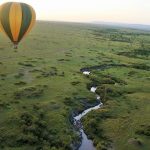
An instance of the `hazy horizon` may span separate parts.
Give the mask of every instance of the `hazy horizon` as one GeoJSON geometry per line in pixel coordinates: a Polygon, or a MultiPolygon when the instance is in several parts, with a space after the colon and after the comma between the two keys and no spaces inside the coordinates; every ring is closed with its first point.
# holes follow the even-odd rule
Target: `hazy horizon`
{"type": "Polygon", "coordinates": [[[142,0],[144,1],[138,0],[125,0],[127,1],[121,0],[75,0],[77,1],[71,0],[40,0],[0,0],[0,4],[11,1],[22,2],[24,2],[30,4],[35,9],[37,16],[37,20],[54,21],[76,22],[107,22],[133,24],[137,24],[150,25],[150,1],[148,0],[142,0]]]}

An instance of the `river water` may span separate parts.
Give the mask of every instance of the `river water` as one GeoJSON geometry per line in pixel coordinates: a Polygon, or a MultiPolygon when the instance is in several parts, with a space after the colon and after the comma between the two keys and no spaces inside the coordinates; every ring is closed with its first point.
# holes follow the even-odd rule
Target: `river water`
{"type": "MultiPolygon", "coordinates": [[[[85,133],[81,122],[81,118],[83,117],[88,113],[93,110],[96,110],[102,107],[103,104],[102,104],[100,100],[100,96],[96,94],[96,99],[99,100],[99,104],[95,106],[85,110],[80,114],[79,115],[74,117],[74,123],[80,130],[82,137],[82,142],[80,148],[79,146],[79,150],[96,150],[93,144],[92,140],[88,139],[87,135],[85,133]]],[[[91,87],[90,91],[94,93],[95,93],[95,92],[97,88],[98,87],[91,87]]],[[[83,74],[88,75],[90,74],[90,72],[86,73],[83,72],[83,74]]]]}

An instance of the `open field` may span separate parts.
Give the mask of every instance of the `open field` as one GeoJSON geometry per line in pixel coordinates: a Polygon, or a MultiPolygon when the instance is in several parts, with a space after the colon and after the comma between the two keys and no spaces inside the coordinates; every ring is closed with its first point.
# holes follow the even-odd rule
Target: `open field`
{"type": "Polygon", "coordinates": [[[149,137],[150,135],[150,103],[149,99],[150,95],[150,63],[149,59],[150,51],[150,32],[121,28],[116,28],[108,26],[100,26],[85,24],[48,22],[38,22],[31,34],[20,43],[18,50],[14,50],[9,40],[0,33],[0,149],[5,150],[68,150],[73,149],[72,145],[76,145],[79,140],[78,134],[73,127],[71,122],[72,114],[81,112],[86,108],[95,105],[96,101],[94,93],[89,92],[88,88],[92,85],[98,86],[97,93],[100,94],[104,104],[104,108],[89,113],[83,120],[83,124],[86,132],[93,141],[98,150],[104,150],[111,147],[117,150],[147,150],[150,145],[149,137]],[[92,72],[90,77],[84,76],[79,70],[83,68],[87,68],[92,72]]]}

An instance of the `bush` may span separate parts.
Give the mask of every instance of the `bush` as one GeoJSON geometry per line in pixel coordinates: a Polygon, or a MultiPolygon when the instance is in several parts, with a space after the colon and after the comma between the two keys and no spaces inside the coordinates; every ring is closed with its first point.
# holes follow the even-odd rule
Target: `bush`
{"type": "Polygon", "coordinates": [[[64,77],[65,75],[65,73],[63,72],[58,76],[64,77]]]}
{"type": "Polygon", "coordinates": [[[41,71],[41,75],[44,77],[57,76],[58,74],[57,68],[55,67],[51,67],[50,70],[46,71],[45,72],[45,68],[44,71],[41,71]]]}
{"type": "Polygon", "coordinates": [[[75,102],[74,101],[71,97],[66,97],[64,100],[64,104],[67,106],[74,106],[75,102]]]}
{"type": "Polygon", "coordinates": [[[4,102],[0,102],[0,110],[3,109],[5,109],[9,107],[10,106],[9,103],[4,102]]]}
{"type": "Polygon", "coordinates": [[[118,83],[122,85],[127,85],[127,83],[119,78],[115,77],[111,77],[111,81],[112,80],[116,83],[118,83]]]}
{"type": "Polygon", "coordinates": [[[15,83],[15,85],[26,85],[27,83],[23,81],[22,81],[15,83]]]}
{"type": "Polygon", "coordinates": [[[19,74],[15,75],[15,78],[20,78],[24,76],[24,73],[17,73],[19,74]]]}
{"type": "Polygon", "coordinates": [[[107,91],[105,85],[100,85],[102,86],[98,86],[96,90],[96,92],[99,96],[100,95],[102,102],[105,103],[106,101],[106,97],[107,91]]]}
{"type": "Polygon", "coordinates": [[[143,127],[142,125],[142,128],[137,130],[136,133],[137,134],[141,135],[150,136],[150,126],[148,126],[144,125],[143,127]]]}
{"type": "Polygon", "coordinates": [[[30,63],[24,62],[19,62],[18,64],[22,66],[30,67],[34,67],[34,65],[30,63]]]}
{"type": "Polygon", "coordinates": [[[132,76],[131,77],[137,74],[137,72],[135,71],[130,71],[128,74],[128,76],[132,76]]]}
{"type": "Polygon", "coordinates": [[[75,81],[70,83],[73,85],[77,85],[81,82],[79,81],[75,81]]]}
{"type": "Polygon", "coordinates": [[[132,68],[144,70],[150,71],[150,66],[149,66],[145,64],[135,64],[131,65],[132,68]]]}
{"type": "Polygon", "coordinates": [[[99,82],[102,84],[115,84],[115,81],[110,78],[105,78],[107,79],[101,79],[103,80],[99,82]]]}
{"type": "Polygon", "coordinates": [[[34,107],[34,113],[33,110],[31,114],[31,112],[22,112],[20,115],[20,119],[19,124],[20,122],[21,133],[18,137],[17,139],[17,143],[20,145],[33,145],[37,147],[41,146],[42,147],[48,145],[50,149],[52,139],[51,138],[51,134],[48,128],[48,125],[46,121],[45,122],[46,116],[43,110],[39,108],[38,109],[34,107]]]}
{"type": "Polygon", "coordinates": [[[36,98],[42,96],[46,87],[48,86],[45,85],[39,85],[32,87],[28,87],[21,89],[20,90],[15,92],[14,95],[15,99],[28,98],[36,98]]]}

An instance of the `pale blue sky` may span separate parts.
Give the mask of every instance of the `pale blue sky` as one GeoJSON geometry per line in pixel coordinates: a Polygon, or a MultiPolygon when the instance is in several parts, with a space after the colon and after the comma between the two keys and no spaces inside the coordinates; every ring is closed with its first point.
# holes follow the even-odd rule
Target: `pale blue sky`
{"type": "Polygon", "coordinates": [[[15,1],[24,2],[29,4],[33,6],[36,11],[38,20],[44,20],[63,21],[88,22],[95,21],[99,21],[118,22],[127,23],[150,24],[150,0],[0,0],[0,4],[10,1],[15,1]]]}

